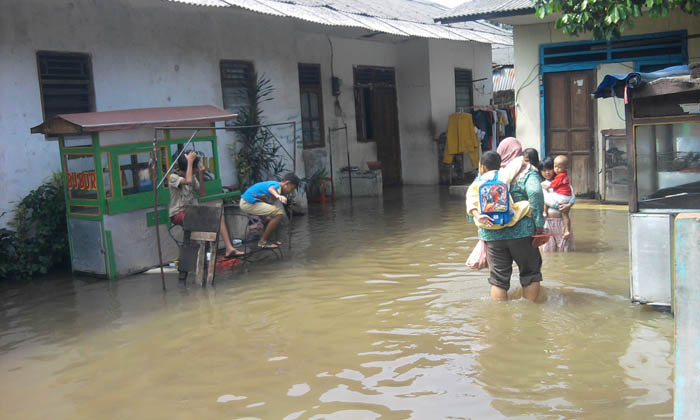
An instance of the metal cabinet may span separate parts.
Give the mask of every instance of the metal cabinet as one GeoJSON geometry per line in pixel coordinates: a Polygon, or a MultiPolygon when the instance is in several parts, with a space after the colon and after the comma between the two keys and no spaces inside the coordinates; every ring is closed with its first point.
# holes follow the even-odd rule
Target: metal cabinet
{"type": "Polygon", "coordinates": [[[672,246],[674,214],[662,214],[634,213],[629,216],[630,254],[631,277],[630,282],[630,296],[632,301],[641,303],[668,306],[672,304],[673,253],[672,246]]]}

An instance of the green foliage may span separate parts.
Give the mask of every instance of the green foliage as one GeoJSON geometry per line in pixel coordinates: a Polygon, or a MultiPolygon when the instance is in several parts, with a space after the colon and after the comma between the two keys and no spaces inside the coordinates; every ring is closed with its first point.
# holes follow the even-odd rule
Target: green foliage
{"type": "Polygon", "coordinates": [[[566,34],[573,36],[588,32],[592,32],[594,39],[602,39],[619,38],[626,27],[632,28],[634,19],[647,14],[650,18],[667,17],[670,11],[677,8],[691,15],[700,15],[700,0],[534,0],[536,15],[541,19],[548,15],[561,13],[560,17],[555,21],[555,27],[559,28],[566,34]]]}
{"type": "MultiPolygon", "coordinates": [[[[239,183],[242,190],[255,183],[276,177],[285,170],[284,160],[277,154],[281,149],[281,145],[273,140],[273,136],[267,128],[256,127],[236,129],[239,145],[232,150],[238,171],[239,183]]],[[[262,103],[273,100],[274,87],[269,79],[256,73],[252,73],[245,90],[247,105],[242,107],[239,111],[235,126],[241,127],[248,126],[256,126],[265,124],[262,107],[262,103]]]]}
{"type": "Polygon", "coordinates": [[[69,249],[65,209],[65,200],[63,186],[63,177],[59,174],[55,174],[52,179],[32,191],[17,205],[14,217],[10,224],[16,230],[0,229],[0,280],[15,279],[28,279],[37,274],[43,274],[55,266],[69,263],[69,249]]]}

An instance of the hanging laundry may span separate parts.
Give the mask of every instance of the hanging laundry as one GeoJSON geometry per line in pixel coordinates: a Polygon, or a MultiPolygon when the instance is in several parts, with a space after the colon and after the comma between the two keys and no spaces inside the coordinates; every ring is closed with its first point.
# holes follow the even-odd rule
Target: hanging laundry
{"type": "Polygon", "coordinates": [[[477,110],[472,113],[475,126],[486,134],[480,139],[481,147],[482,151],[486,151],[491,150],[491,138],[492,132],[490,127],[491,125],[489,119],[490,112],[482,110],[477,110]]]}
{"type": "Polygon", "coordinates": [[[479,158],[479,154],[478,150],[479,144],[476,137],[474,124],[471,114],[463,113],[455,113],[449,116],[448,122],[447,137],[443,162],[449,164],[451,164],[455,155],[462,153],[468,153],[474,167],[478,167],[479,158]]]}

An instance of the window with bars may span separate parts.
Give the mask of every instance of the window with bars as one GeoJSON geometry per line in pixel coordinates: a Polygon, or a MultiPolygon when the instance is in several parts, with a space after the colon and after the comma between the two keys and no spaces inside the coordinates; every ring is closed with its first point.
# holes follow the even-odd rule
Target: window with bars
{"type": "MultiPolygon", "coordinates": [[[[253,73],[253,63],[244,61],[222,60],[220,63],[221,81],[223,102],[223,108],[233,113],[239,113],[242,107],[248,106],[248,89],[253,73]]],[[[234,121],[226,121],[226,126],[232,126],[234,121]]]]}
{"type": "Polygon", "coordinates": [[[688,59],[687,48],[687,34],[684,30],[646,35],[625,37],[617,39],[598,41],[585,41],[549,44],[541,47],[540,61],[545,70],[556,71],[562,71],[562,66],[582,66],[588,63],[593,66],[599,63],[632,61],[646,65],[659,65],[654,68],[661,68],[679,63],[687,63],[688,59]]]}
{"type": "Polygon", "coordinates": [[[300,63],[298,66],[300,93],[303,147],[308,148],[323,147],[325,143],[324,138],[323,109],[321,75],[321,69],[319,64],[304,64],[300,63]]]}
{"type": "Polygon", "coordinates": [[[456,109],[457,111],[466,110],[473,105],[473,89],[472,74],[471,70],[455,68],[455,87],[456,109]]]}
{"type": "Polygon", "coordinates": [[[354,68],[354,85],[357,137],[358,142],[366,142],[375,140],[374,101],[374,93],[373,89],[376,87],[395,87],[395,73],[393,68],[358,66],[354,68]]]}
{"type": "Polygon", "coordinates": [[[86,54],[39,51],[37,55],[37,60],[40,88],[44,119],[60,114],[90,112],[95,110],[94,102],[93,85],[90,56],[86,54]]]}

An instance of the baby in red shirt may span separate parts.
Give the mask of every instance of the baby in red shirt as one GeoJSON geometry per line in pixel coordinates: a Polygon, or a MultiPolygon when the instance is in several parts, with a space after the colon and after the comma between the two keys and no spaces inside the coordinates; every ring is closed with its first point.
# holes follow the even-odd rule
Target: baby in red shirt
{"type": "MultiPolygon", "coordinates": [[[[554,160],[554,173],[556,174],[553,179],[543,181],[542,186],[544,194],[545,206],[545,216],[549,208],[556,208],[562,204],[566,204],[572,201],[573,195],[568,174],[568,157],[559,154],[554,160]]],[[[562,236],[563,239],[567,239],[570,235],[571,225],[569,214],[562,211],[562,217],[565,223],[565,230],[562,236]]]]}

